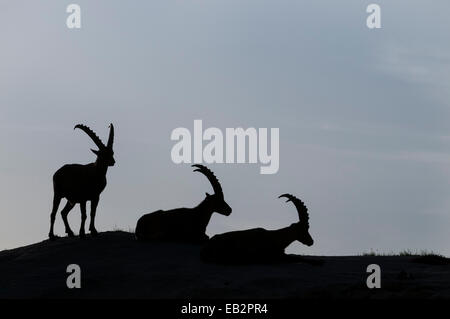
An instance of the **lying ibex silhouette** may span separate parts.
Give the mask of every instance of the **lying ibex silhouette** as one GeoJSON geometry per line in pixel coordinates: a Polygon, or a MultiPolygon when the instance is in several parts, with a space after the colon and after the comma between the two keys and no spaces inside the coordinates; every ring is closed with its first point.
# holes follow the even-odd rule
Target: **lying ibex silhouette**
{"type": "Polygon", "coordinates": [[[95,217],[100,195],[107,185],[106,174],[109,167],[115,164],[113,148],[114,138],[114,127],[111,123],[108,142],[106,146],[94,132],[88,127],[79,123],[74,129],[79,129],[83,131],[92,139],[100,150],[91,150],[97,157],[96,162],[85,165],[74,164],[66,165],[61,168],[54,174],[53,179],[54,192],[53,207],[51,214],[51,223],[49,235],[49,239],[54,239],[54,224],[59,205],[62,198],[67,198],[67,203],[61,212],[62,218],[64,222],[66,234],[70,237],[75,236],[68,223],[67,217],[72,208],[78,203],[80,204],[81,214],[81,225],[79,235],[85,237],[86,205],[86,201],[91,201],[91,209],[89,230],[93,236],[97,235],[97,231],[95,227],[95,217]]]}
{"type": "Polygon", "coordinates": [[[205,175],[208,179],[212,186],[214,191],[213,195],[206,193],[206,198],[197,206],[193,208],[181,208],[165,211],[160,210],[143,216],[138,220],[135,233],[137,239],[143,241],[150,241],[154,240],[159,241],[199,242],[201,242],[209,239],[205,232],[211,217],[214,212],[227,216],[231,214],[232,210],[230,206],[225,202],[222,187],[212,171],[202,165],[191,165],[196,168],[193,172],[199,172],[205,175]]]}
{"type": "Polygon", "coordinates": [[[267,263],[287,261],[302,261],[296,256],[286,255],[285,250],[291,243],[297,240],[308,246],[313,245],[313,240],[309,232],[309,217],[307,208],[301,200],[290,194],[284,194],[278,197],[283,197],[287,198],[287,202],[291,201],[296,206],[300,221],[289,226],[278,230],[268,230],[261,228],[230,232],[213,236],[206,244],[201,253],[202,259],[207,262],[231,264],[260,263],[267,263]]]}

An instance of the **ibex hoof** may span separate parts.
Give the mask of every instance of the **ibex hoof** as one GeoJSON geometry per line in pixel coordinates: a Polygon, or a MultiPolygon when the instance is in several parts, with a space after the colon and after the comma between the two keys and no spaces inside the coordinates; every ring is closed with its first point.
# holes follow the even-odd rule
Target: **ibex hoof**
{"type": "Polygon", "coordinates": [[[90,232],[93,237],[94,237],[98,236],[98,232],[94,229],[95,230],[91,230],[90,232]]]}
{"type": "Polygon", "coordinates": [[[79,235],[80,238],[85,238],[86,237],[85,232],[80,232],[79,235]]]}
{"type": "Polygon", "coordinates": [[[74,237],[75,236],[73,232],[71,231],[66,232],[67,236],[70,237],[74,237]]]}
{"type": "Polygon", "coordinates": [[[53,234],[49,234],[49,240],[53,241],[57,239],[58,237],[53,234]]]}

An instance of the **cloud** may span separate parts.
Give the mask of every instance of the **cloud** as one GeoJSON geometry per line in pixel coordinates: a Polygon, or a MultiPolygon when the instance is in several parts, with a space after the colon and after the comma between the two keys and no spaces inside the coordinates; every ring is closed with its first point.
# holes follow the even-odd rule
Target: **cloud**
{"type": "Polygon", "coordinates": [[[450,89],[450,62],[449,47],[445,47],[436,43],[432,43],[427,45],[422,42],[420,46],[403,44],[398,43],[388,43],[383,46],[379,53],[378,67],[382,72],[405,82],[431,90],[433,94],[442,95],[440,100],[448,105],[449,101],[448,89],[450,89]]]}

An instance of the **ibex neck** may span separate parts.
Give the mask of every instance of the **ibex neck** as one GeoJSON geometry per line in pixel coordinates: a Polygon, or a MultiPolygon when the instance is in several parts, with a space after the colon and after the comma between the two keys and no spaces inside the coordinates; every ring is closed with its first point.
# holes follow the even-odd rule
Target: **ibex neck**
{"type": "Polygon", "coordinates": [[[101,175],[105,175],[105,177],[108,169],[108,166],[102,163],[97,160],[94,164],[94,165],[96,169],[99,173],[101,175]]]}
{"type": "Polygon", "coordinates": [[[209,203],[207,199],[204,199],[200,204],[195,207],[195,208],[198,212],[198,214],[202,217],[200,217],[206,228],[206,227],[209,222],[214,211],[212,207],[210,201],[209,203]]]}
{"type": "Polygon", "coordinates": [[[274,235],[274,243],[276,243],[280,249],[284,250],[285,249],[293,242],[296,240],[296,234],[293,225],[277,230],[273,231],[274,235]]]}

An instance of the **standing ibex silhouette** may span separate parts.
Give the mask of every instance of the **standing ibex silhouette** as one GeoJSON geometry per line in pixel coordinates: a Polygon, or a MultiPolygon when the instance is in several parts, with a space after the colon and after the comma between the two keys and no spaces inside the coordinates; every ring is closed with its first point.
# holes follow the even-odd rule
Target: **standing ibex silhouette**
{"type": "Polygon", "coordinates": [[[193,242],[201,242],[209,239],[205,232],[211,216],[215,212],[227,216],[231,214],[232,210],[230,206],[225,202],[222,187],[212,171],[202,165],[191,165],[196,168],[194,171],[204,174],[210,182],[214,191],[213,195],[206,193],[206,198],[197,206],[193,208],[180,208],[167,211],[160,210],[143,216],[138,220],[135,232],[136,238],[143,241],[148,240],[170,241],[193,242]]]}
{"type": "Polygon", "coordinates": [[[66,165],[61,168],[54,174],[53,179],[54,192],[53,207],[51,214],[51,223],[49,235],[49,239],[54,239],[54,224],[59,205],[62,198],[67,198],[67,203],[61,212],[67,235],[71,237],[74,235],[68,223],[67,217],[72,208],[78,203],[80,204],[81,214],[80,238],[85,236],[86,206],[87,201],[91,201],[90,225],[89,230],[93,236],[97,235],[97,231],[95,227],[95,217],[100,195],[107,185],[106,174],[109,166],[114,166],[115,162],[113,155],[114,131],[114,127],[111,123],[108,142],[106,146],[94,132],[88,127],[79,123],[74,129],[79,129],[83,131],[92,139],[100,150],[90,150],[97,155],[97,160],[93,163],[85,165],[74,164],[66,165]]]}
{"type": "Polygon", "coordinates": [[[297,240],[308,246],[313,245],[313,240],[309,232],[309,216],[306,207],[302,201],[294,196],[289,194],[284,194],[278,197],[284,197],[295,205],[299,216],[300,221],[282,229],[274,230],[268,230],[261,228],[230,232],[213,236],[207,243],[203,249],[201,255],[203,260],[207,262],[231,264],[252,263],[267,263],[293,260],[294,261],[301,261],[301,259],[291,256],[285,254],[285,249],[293,242],[297,240]]]}

